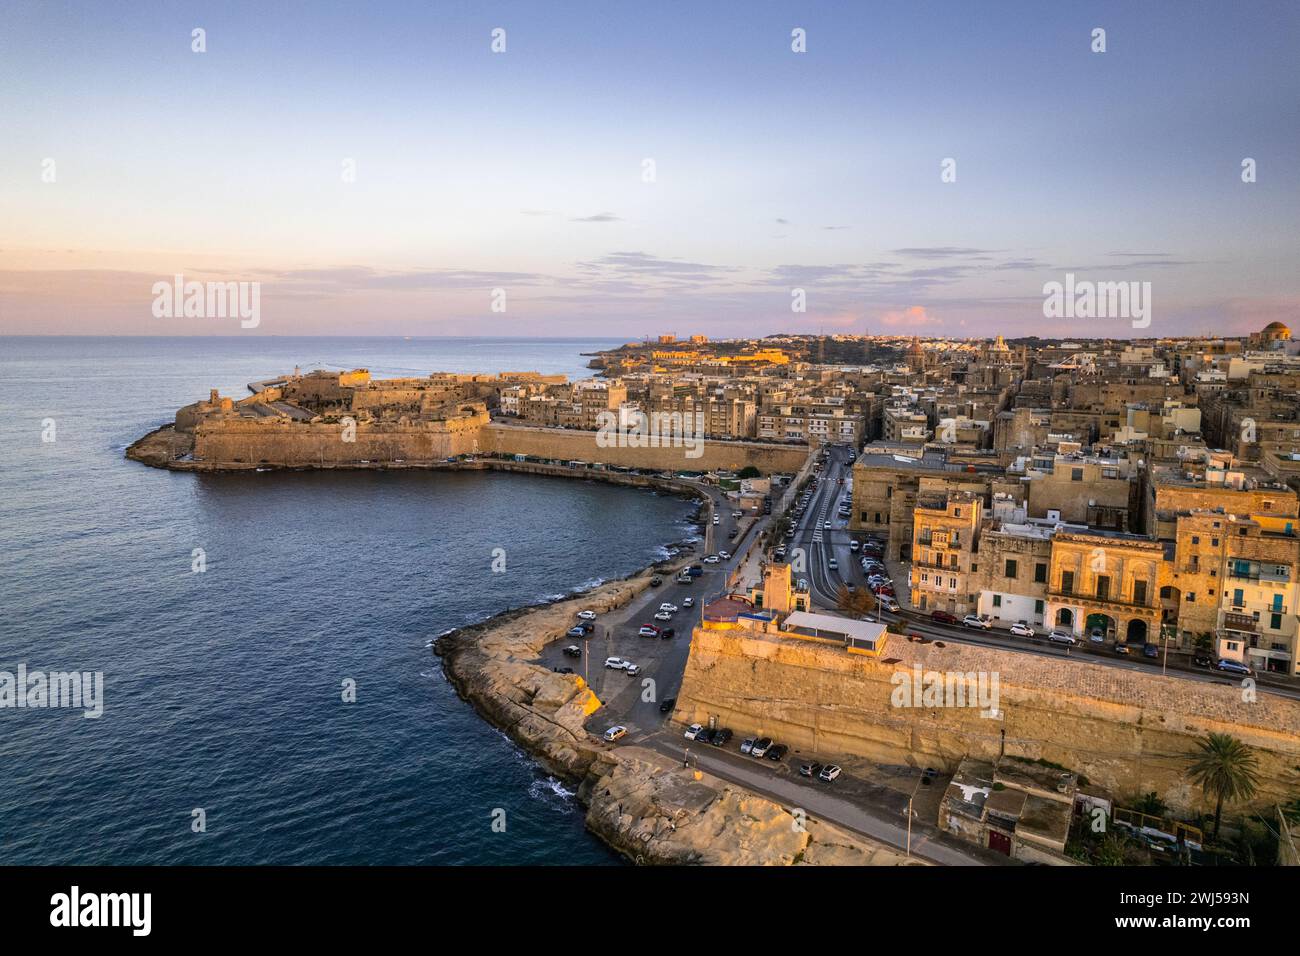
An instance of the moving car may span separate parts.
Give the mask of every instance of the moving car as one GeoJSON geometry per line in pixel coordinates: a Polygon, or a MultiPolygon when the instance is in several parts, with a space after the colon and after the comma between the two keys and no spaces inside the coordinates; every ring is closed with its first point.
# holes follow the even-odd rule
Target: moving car
{"type": "Polygon", "coordinates": [[[814,777],[821,773],[822,767],[821,763],[812,762],[808,762],[800,765],[798,769],[799,774],[804,777],[814,777]]]}
{"type": "Polygon", "coordinates": [[[900,605],[890,596],[882,597],[878,595],[878,603],[888,611],[892,613],[899,613],[901,609],[900,605]]]}
{"type": "Polygon", "coordinates": [[[619,657],[610,657],[605,660],[604,665],[607,668],[620,670],[624,670],[629,666],[629,662],[619,657]]]}
{"type": "Polygon", "coordinates": [[[959,623],[958,619],[953,614],[940,610],[936,610],[931,613],[931,619],[938,623],[951,624],[955,625],[959,623]]]}
{"type": "Polygon", "coordinates": [[[861,546],[859,542],[855,540],[850,542],[850,550],[855,553],[858,552],[861,546]]]}
{"type": "Polygon", "coordinates": [[[616,725],[609,728],[604,732],[603,736],[606,741],[611,742],[615,741],[626,735],[627,731],[626,727],[620,725],[616,725]]]}
{"type": "Polygon", "coordinates": [[[650,624],[643,624],[638,631],[639,636],[648,637],[654,637],[659,635],[660,630],[657,626],[650,624]]]}
{"type": "Polygon", "coordinates": [[[694,600],[692,596],[688,596],[683,599],[683,606],[689,608],[694,606],[694,600]]]}
{"type": "Polygon", "coordinates": [[[596,612],[588,609],[578,612],[577,617],[583,620],[590,621],[596,618],[596,612]]]}
{"type": "Polygon", "coordinates": [[[720,515],[714,515],[712,519],[712,524],[717,526],[720,522],[720,515]]]}
{"type": "Polygon", "coordinates": [[[678,609],[677,605],[668,602],[664,602],[659,606],[659,610],[664,612],[675,613],[678,609]]]}
{"type": "Polygon", "coordinates": [[[667,713],[671,711],[675,705],[676,699],[675,697],[668,697],[663,700],[660,705],[659,710],[662,713],[667,713]]]}
{"type": "Polygon", "coordinates": [[[566,636],[574,638],[583,638],[587,637],[591,630],[590,625],[577,625],[566,631],[566,636]]]}
{"type": "Polygon", "coordinates": [[[841,773],[841,768],[836,765],[828,765],[823,767],[818,776],[820,780],[827,782],[833,782],[841,773]]]}
{"type": "Polygon", "coordinates": [[[832,523],[829,521],[825,521],[822,528],[828,530],[832,528],[832,523]]]}
{"type": "Polygon", "coordinates": [[[726,551],[718,551],[718,558],[722,560],[726,560],[731,557],[730,553],[726,551]]]}
{"type": "Polygon", "coordinates": [[[672,614],[667,611],[658,611],[653,616],[655,620],[663,621],[667,621],[672,618],[672,614]]]}
{"type": "Polygon", "coordinates": [[[563,653],[567,656],[577,658],[581,658],[582,654],[582,649],[576,645],[570,645],[563,648],[563,653]]]}
{"type": "Polygon", "coordinates": [[[685,732],[684,735],[686,739],[693,740],[697,739],[704,729],[702,725],[698,724],[691,724],[685,732]]]}
{"type": "Polygon", "coordinates": [[[629,676],[636,676],[639,672],[639,666],[628,661],[624,669],[625,673],[629,676]]]}
{"type": "Polygon", "coordinates": [[[706,564],[715,564],[719,563],[719,558],[716,554],[711,554],[706,556],[702,561],[706,564]]]}
{"type": "Polygon", "coordinates": [[[1130,650],[1127,644],[1123,643],[1117,641],[1114,645],[1114,651],[1116,654],[1126,656],[1130,654],[1130,650]]]}
{"type": "Polygon", "coordinates": [[[1076,644],[1077,642],[1074,636],[1062,630],[1055,629],[1047,636],[1050,642],[1072,646],[1076,644]]]}
{"type": "Polygon", "coordinates": [[[761,758],[766,754],[773,744],[773,742],[770,738],[764,737],[755,741],[749,752],[752,757],[761,758]]]}
{"type": "Polygon", "coordinates": [[[962,626],[986,630],[991,629],[991,623],[983,618],[976,614],[968,614],[962,619],[962,626]]]}
{"type": "Polygon", "coordinates": [[[1228,659],[1219,659],[1214,666],[1216,670],[1237,674],[1249,676],[1254,673],[1248,666],[1236,661],[1228,659]]]}
{"type": "Polygon", "coordinates": [[[1019,621],[1011,626],[1010,633],[1017,636],[1027,637],[1031,638],[1037,636],[1033,627],[1024,621],[1019,621]]]}

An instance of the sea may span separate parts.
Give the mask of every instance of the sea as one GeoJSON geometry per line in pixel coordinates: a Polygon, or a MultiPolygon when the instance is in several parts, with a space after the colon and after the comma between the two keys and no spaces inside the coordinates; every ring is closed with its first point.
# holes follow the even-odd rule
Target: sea
{"type": "Polygon", "coordinates": [[[122,457],[127,445],[215,387],[227,395],[247,395],[246,384],[299,369],[368,367],[375,376],[515,370],[590,376],[584,353],[618,344],[597,339],[399,338],[245,338],[0,338],[0,672],[102,674],[102,715],[70,709],[0,707],[0,864],[477,864],[617,864],[617,858],[586,831],[575,796],[456,696],[431,648],[437,635],[512,608],[558,599],[642,567],[696,534],[689,501],[596,483],[494,473],[280,473],[198,475],[155,470],[122,457]]]}

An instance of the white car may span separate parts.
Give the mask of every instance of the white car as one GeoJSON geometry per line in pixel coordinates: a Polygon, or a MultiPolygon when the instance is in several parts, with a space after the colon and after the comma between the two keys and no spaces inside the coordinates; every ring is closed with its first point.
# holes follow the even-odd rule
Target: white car
{"type": "Polygon", "coordinates": [[[720,518],[718,515],[714,515],[712,519],[712,524],[717,525],[720,523],[720,518]]]}
{"type": "Polygon", "coordinates": [[[878,597],[879,603],[888,611],[892,613],[899,613],[901,610],[900,606],[894,599],[887,597],[878,597]]]}
{"type": "Polygon", "coordinates": [[[654,616],[654,620],[667,621],[672,618],[672,613],[665,611],[659,611],[654,616]]]}
{"type": "Polygon", "coordinates": [[[716,555],[711,554],[704,557],[703,560],[703,564],[715,564],[719,563],[720,558],[716,555]]]}
{"type": "Polygon", "coordinates": [[[735,519],[739,519],[743,517],[743,512],[738,510],[732,512],[732,517],[735,519]]]}
{"type": "Polygon", "coordinates": [[[1013,624],[1010,628],[1010,633],[1017,636],[1027,637],[1032,638],[1037,636],[1033,627],[1024,621],[1013,624]]]}
{"type": "Polygon", "coordinates": [[[829,521],[825,521],[823,525],[824,530],[825,529],[831,529],[833,524],[829,521]]]}
{"type": "Polygon", "coordinates": [[[659,611],[663,612],[674,613],[679,609],[676,605],[669,602],[663,602],[659,607],[659,611]]]}
{"type": "Polygon", "coordinates": [[[731,557],[730,553],[726,551],[718,551],[718,558],[722,560],[726,560],[731,557]]]}
{"type": "Polygon", "coordinates": [[[683,599],[683,606],[688,608],[694,606],[694,600],[692,596],[688,596],[683,599]]]}
{"type": "Polygon", "coordinates": [[[1051,642],[1073,646],[1077,643],[1076,639],[1070,634],[1062,630],[1057,629],[1052,631],[1047,638],[1051,642]]]}
{"type": "Polygon", "coordinates": [[[577,618],[584,620],[593,620],[597,617],[596,612],[589,610],[583,610],[577,613],[577,618]]]}
{"type": "Polygon", "coordinates": [[[626,727],[619,725],[609,727],[604,733],[603,736],[606,741],[612,742],[617,740],[626,735],[627,731],[626,727]]]}
{"type": "Polygon", "coordinates": [[[831,558],[828,563],[828,568],[832,570],[838,570],[838,564],[837,559],[831,558]]]}
{"type": "Polygon", "coordinates": [[[841,773],[841,767],[832,764],[824,766],[819,775],[819,779],[828,782],[834,781],[841,773]]]}
{"type": "Polygon", "coordinates": [[[604,665],[606,668],[620,670],[624,670],[629,666],[629,662],[619,657],[610,657],[605,660],[604,665]]]}
{"type": "Polygon", "coordinates": [[[623,669],[628,676],[634,676],[639,673],[639,667],[635,664],[628,661],[623,669]]]}
{"type": "Polygon", "coordinates": [[[991,623],[983,618],[976,614],[968,614],[963,619],[962,624],[966,627],[971,627],[983,630],[987,630],[991,628],[991,623]]]}
{"type": "Polygon", "coordinates": [[[691,740],[695,740],[704,729],[702,725],[698,724],[691,724],[684,734],[685,738],[691,740]]]}

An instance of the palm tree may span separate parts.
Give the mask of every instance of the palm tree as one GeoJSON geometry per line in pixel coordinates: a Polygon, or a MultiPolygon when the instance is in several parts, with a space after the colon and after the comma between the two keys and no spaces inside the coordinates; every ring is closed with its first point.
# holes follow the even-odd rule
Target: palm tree
{"type": "Polygon", "coordinates": [[[1211,733],[1196,742],[1200,750],[1189,755],[1193,759],[1189,769],[1192,781],[1200,785],[1206,798],[1214,797],[1215,802],[1214,840],[1218,839],[1224,801],[1249,799],[1256,794],[1258,783],[1258,759],[1251,748],[1229,734],[1211,733]]]}

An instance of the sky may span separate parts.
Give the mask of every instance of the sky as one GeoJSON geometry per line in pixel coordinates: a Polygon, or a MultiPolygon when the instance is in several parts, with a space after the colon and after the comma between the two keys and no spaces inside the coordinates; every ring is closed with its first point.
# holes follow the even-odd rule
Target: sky
{"type": "Polygon", "coordinates": [[[1066,280],[1150,282],[1151,324],[1138,333],[1124,317],[1082,323],[1095,335],[1243,334],[1276,319],[1300,328],[1300,5],[1293,2],[946,3],[580,2],[65,3],[8,1],[0,21],[0,334],[323,335],[751,336],[783,332],[976,336],[1083,335],[1080,320],[1044,317],[1044,284],[1066,280]],[[230,317],[157,314],[155,282],[257,282],[261,314],[254,328],[230,317]],[[1095,29],[1105,30],[1105,52],[1093,52],[1095,29]],[[1255,182],[1243,182],[1244,159],[1254,160],[1255,182]]]}

